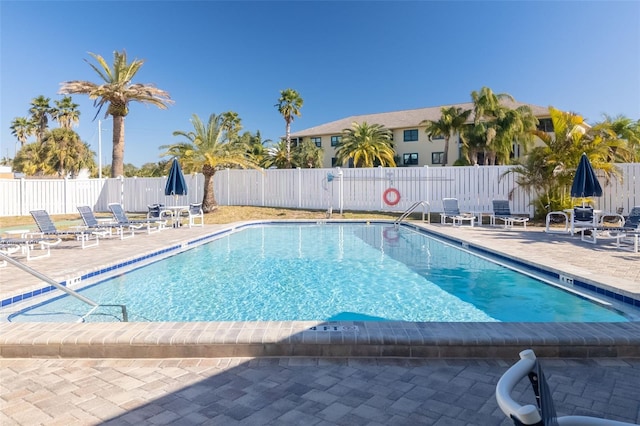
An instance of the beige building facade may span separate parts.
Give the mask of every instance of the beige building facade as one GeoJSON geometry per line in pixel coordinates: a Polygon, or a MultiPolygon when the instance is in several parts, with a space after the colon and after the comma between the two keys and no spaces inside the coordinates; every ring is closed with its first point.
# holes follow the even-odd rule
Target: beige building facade
{"type": "MultiPolygon", "coordinates": [[[[472,110],[473,102],[408,110],[352,116],[296,132],[290,133],[294,145],[308,140],[324,150],[323,168],[327,168],[339,166],[347,167],[336,163],[336,147],[341,139],[343,130],[351,128],[354,123],[379,124],[392,131],[398,167],[441,166],[445,144],[444,138],[435,138],[430,141],[425,130],[426,126],[421,123],[426,120],[435,121],[439,120],[442,108],[455,107],[472,110]]],[[[511,108],[516,108],[522,105],[528,105],[540,122],[539,128],[546,131],[552,131],[549,110],[545,107],[508,101],[502,104],[511,108]]],[[[461,147],[459,135],[455,133],[449,140],[448,166],[452,164],[461,157],[461,147]]],[[[514,157],[519,158],[523,153],[519,146],[514,146],[514,157]]],[[[469,123],[473,122],[473,117],[469,117],[469,123]]]]}

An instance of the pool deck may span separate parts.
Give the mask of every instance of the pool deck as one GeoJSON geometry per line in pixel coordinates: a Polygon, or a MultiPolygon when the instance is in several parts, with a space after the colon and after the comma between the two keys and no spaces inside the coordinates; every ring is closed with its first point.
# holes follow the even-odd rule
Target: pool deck
{"type": "MultiPolygon", "coordinates": [[[[396,425],[409,424],[462,425],[511,424],[497,407],[493,394],[500,375],[515,361],[520,350],[532,347],[543,360],[559,414],[593,415],[636,423],[640,422],[640,399],[636,391],[640,378],[640,322],[608,324],[560,324],[368,323],[355,321],[331,324],[304,322],[233,323],[110,323],[104,324],[0,323],[0,424],[153,424],[396,425]],[[339,324],[345,329],[332,331],[339,324]]],[[[577,237],[544,233],[541,229],[457,228],[433,224],[423,226],[448,238],[518,258],[635,298],[640,298],[640,254],[619,250],[610,242],[584,243],[577,237]]],[[[181,244],[224,227],[209,226],[202,228],[169,230],[122,241],[103,240],[98,247],[81,250],[74,241],[52,249],[51,257],[31,261],[26,264],[61,281],[174,244],[181,244]]],[[[10,265],[0,270],[0,295],[2,300],[40,286],[29,276],[10,265]]],[[[525,394],[527,403],[532,401],[529,388],[521,382],[515,395],[525,394]]]]}

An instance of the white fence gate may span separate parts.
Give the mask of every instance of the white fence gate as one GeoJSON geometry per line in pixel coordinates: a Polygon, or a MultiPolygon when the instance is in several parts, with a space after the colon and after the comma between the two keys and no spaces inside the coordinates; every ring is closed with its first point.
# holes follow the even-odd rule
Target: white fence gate
{"type": "MultiPolygon", "coordinates": [[[[533,195],[518,187],[515,174],[505,174],[511,166],[474,166],[466,167],[375,168],[349,169],[229,170],[218,171],[214,177],[214,194],[219,205],[243,205],[341,211],[345,210],[364,211],[404,211],[415,202],[428,201],[432,212],[442,211],[441,199],[448,197],[458,198],[461,209],[472,211],[492,211],[492,199],[507,199],[512,192],[511,206],[512,212],[533,215],[533,208],[530,204],[533,195]],[[395,188],[400,194],[400,201],[393,206],[386,203],[383,194],[390,188],[395,188]]],[[[149,204],[183,205],[203,200],[204,178],[201,174],[185,175],[188,188],[188,196],[168,197],[163,194],[167,178],[129,178],[76,180],[66,179],[53,179],[49,180],[31,179],[0,180],[0,216],[12,216],[29,215],[29,210],[44,209],[51,214],[76,214],[78,205],[89,205],[99,212],[106,212],[109,203],[122,203],[129,212],[146,212],[149,204]]],[[[622,171],[623,181],[613,180],[605,184],[602,178],[604,196],[596,199],[598,207],[606,211],[614,211],[621,206],[627,214],[633,206],[640,205],[640,163],[615,165],[622,171]]]]}

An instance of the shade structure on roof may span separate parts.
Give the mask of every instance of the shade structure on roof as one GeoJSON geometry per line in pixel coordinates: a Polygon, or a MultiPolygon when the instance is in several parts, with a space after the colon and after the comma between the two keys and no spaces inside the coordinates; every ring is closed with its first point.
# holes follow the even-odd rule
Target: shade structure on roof
{"type": "Polygon", "coordinates": [[[598,197],[602,196],[602,188],[598,180],[595,172],[586,154],[583,153],[575,174],[571,189],[571,196],[576,198],[580,197],[582,198],[595,196],[598,197]]]}
{"type": "Polygon", "coordinates": [[[188,190],[184,176],[184,175],[177,159],[174,158],[168,177],[167,182],[165,188],[165,195],[168,196],[174,195],[172,196],[187,195],[188,190]]]}

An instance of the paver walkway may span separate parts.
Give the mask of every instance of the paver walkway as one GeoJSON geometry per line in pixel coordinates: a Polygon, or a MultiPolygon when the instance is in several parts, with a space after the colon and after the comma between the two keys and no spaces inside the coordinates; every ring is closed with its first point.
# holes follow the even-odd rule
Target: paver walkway
{"type": "MultiPolygon", "coordinates": [[[[11,425],[373,425],[391,425],[479,426],[512,424],[498,409],[494,394],[497,381],[513,360],[314,359],[303,358],[271,358],[267,359],[105,360],[5,359],[0,362],[0,425],[11,425]]],[[[637,389],[640,378],[640,360],[598,359],[594,360],[544,360],[545,372],[554,394],[559,415],[592,415],[635,423],[640,422],[640,400],[637,389]]],[[[514,394],[524,403],[533,403],[533,393],[525,380],[519,384],[514,394]]]]}

